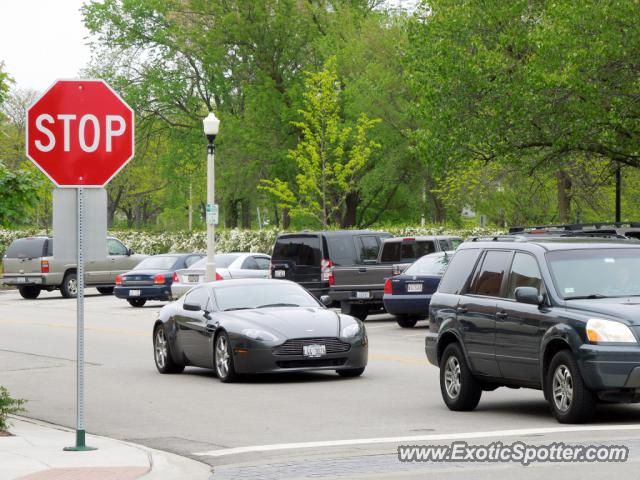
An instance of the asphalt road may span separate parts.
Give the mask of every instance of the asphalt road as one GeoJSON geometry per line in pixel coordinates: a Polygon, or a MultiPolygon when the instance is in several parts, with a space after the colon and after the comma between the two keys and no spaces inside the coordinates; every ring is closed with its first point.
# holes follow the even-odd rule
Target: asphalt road
{"type": "MultiPolygon", "coordinates": [[[[363,377],[346,379],[330,372],[245,377],[240,383],[221,384],[211,371],[189,367],[180,375],[161,375],[155,370],[150,331],[162,302],[153,303],[136,310],[124,301],[89,290],[86,302],[86,431],[134,442],[198,459],[215,467],[214,479],[373,478],[488,478],[500,474],[532,479],[548,473],[582,479],[640,472],[640,407],[635,405],[602,405],[593,424],[577,427],[560,425],[550,415],[540,391],[503,389],[485,393],[475,412],[450,412],[440,398],[437,369],[427,364],[424,353],[425,321],[413,329],[402,329],[387,315],[372,316],[366,323],[370,340],[370,363],[363,377]],[[570,444],[616,444],[630,447],[630,460],[624,463],[541,463],[525,467],[517,463],[470,463],[398,462],[398,445],[447,445],[456,439],[476,444],[525,442],[538,445],[561,441],[570,444]]],[[[75,425],[75,300],[63,300],[58,292],[44,293],[38,300],[24,300],[14,291],[1,291],[0,296],[0,385],[6,386],[14,396],[28,399],[28,416],[70,427],[75,425]]]]}

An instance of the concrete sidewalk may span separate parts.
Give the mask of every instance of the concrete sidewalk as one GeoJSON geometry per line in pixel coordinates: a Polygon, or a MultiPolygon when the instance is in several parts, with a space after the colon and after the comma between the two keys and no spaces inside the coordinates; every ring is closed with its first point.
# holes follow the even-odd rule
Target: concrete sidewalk
{"type": "Polygon", "coordinates": [[[94,451],[82,452],[64,452],[63,447],[74,445],[75,435],[73,430],[21,417],[10,416],[9,421],[9,430],[14,436],[0,436],[0,480],[132,480],[136,479],[149,480],[207,480],[211,478],[211,467],[191,459],[133,444],[103,437],[87,435],[86,444],[98,449],[94,451]]]}

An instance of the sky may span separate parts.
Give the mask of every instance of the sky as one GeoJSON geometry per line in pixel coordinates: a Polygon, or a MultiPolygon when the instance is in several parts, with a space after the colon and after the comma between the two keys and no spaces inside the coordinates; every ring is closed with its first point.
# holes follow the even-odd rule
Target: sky
{"type": "Polygon", "coordinates": [[[0,0],[0,62],[4,62],[4,69],[15,81],[14,88],[29,88],[41,92],[45,90],[58,78],[77,78],[80,69],[86,66],[90,59],[90,49],[87,44],[88,32],[85,28],[79,10],[86,0],[0,0]]]}

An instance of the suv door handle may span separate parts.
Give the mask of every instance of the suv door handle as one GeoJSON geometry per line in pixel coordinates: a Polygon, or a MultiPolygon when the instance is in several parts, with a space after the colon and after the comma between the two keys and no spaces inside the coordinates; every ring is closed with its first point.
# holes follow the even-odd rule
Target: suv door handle
{"type": "Polygon", "coordinates": [[[464,314],[468,312],[468,309],[465,307],[459,307],[456,309],[456,313],[460,314],[464,314]]]}
{"type": "Polygon", "coordinates": [[[508,313],[506,311],[496,312],[496,317],[499,319],[504,319],[508,317],[508,313]]]}
{"type": "Polygon", "coordinates": [[[367,270],[366,267],[360,267],[358,271],[361,273],[366,273],[367,270]]]}

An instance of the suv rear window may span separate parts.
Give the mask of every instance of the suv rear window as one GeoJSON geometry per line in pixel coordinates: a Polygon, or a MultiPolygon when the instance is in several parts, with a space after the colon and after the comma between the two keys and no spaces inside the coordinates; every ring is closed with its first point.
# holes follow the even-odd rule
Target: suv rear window
{"type": "Polygon", "coordinates": [[[322,258],[321,244],[319,236],[297,236],[295,237],[285,237],[277,239],[272,256],[273,261],[289,261],[298,265],[319,266],[322,258]]]}
{"type": "Polygon", "coordinates": [[[466,283],[468,278],[473,271],[476,262],[480,252],[480,249],[464,249],[456,252],[451,260],[439,285],[438,290],[439,292],[451,294],[460,294],[466,283]]]}
{"type": "Polygon", "coordinates": [[[382,249],[381,262],[398,262],[412,262],[421,257],[436,251],[435,241],[427,240],[429,241],[389,241],[384,243],[382,249]]]}
{"type": "Polygon", "coordinates": [[[18,258],[22,259],[27,258],[35,258],[42,257],[44,252],[44,244],[47,239],[45,238],[25,238],[23,239],[17,239],[13,241],[5,253],[5,257],[10,258],[18,258]]]}

